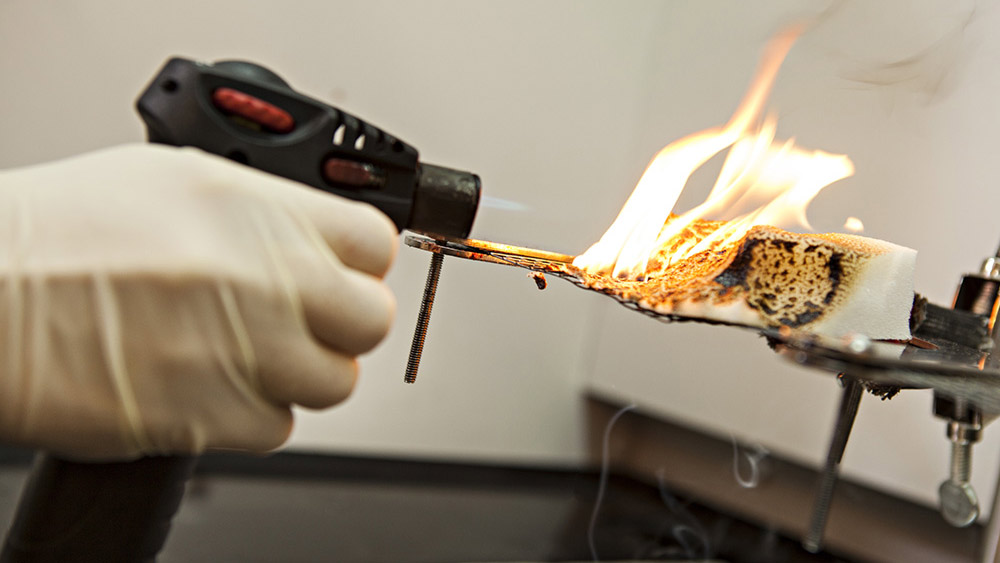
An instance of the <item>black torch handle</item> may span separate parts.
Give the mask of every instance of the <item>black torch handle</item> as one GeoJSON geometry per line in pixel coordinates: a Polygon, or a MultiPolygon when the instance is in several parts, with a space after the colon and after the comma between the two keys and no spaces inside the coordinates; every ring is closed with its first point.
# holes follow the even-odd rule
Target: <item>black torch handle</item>
{"type": "Polygon", "coordinates": [[[185,483],[192,473],[197,457],[149,457],[130,462],[110,463],[80,463],[40,454],[24,489],[18,508],[0,557],[1,563],[56,562],[138,562],[153,561],[167,539],[171,521],[183,498],[185,483]]]}

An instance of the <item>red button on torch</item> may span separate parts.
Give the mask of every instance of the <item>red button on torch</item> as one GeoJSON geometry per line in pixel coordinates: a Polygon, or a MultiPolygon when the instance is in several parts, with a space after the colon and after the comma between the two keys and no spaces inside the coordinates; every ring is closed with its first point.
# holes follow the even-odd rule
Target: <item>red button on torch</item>
{"type": "Polygon", "coordinates": [[[327,159],[323,164],[322,169],[323,177],[329,182],[335,185],[347,187],[376,189],[385,186],[385,172],[379,168],[370,164],[332,157],[327,159]]]}
{"type": "Polygon", "coordinates": [[[258,125],[267,130],[279,133],[289,133],[295,128],[294,118],[286,111],[270,103],[235,89],[224,87],[220,87],[215,90],[212,95],[213,104],[222,111],[238,116],[258,125]]]}

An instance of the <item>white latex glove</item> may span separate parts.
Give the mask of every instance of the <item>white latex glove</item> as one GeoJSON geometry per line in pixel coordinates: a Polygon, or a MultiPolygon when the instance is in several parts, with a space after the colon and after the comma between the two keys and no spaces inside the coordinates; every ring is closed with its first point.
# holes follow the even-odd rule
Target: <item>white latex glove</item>
{"type": "Polygon", "coordinates": [[[369,205],[352,202],[191,149],[132,144],[49,164],[0,172],[0,440],[44,449],[77,459],[125,459],[147,454],[196,453],[211,448],[264,452],[285,442],[292,426],[291,404],[323,409],[347,398],[357,375],[356,356],[373,348],[388,332],[395,302],[381,280],[394,256],[398,236],[389,219],[369,205]]]}

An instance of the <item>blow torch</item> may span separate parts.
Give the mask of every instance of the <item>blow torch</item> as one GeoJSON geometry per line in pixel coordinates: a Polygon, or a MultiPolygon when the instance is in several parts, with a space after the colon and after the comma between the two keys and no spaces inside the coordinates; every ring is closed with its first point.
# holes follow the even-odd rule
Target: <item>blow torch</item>
{"type": "MultiPolygon", "coordinates": [[[[416,148],[346,112],[296,92],[274,72],[250,62],[228,61],[206,64],[180,58],[169,59],[137,100],[137,109],[146,126],[149,142],[195,147],[339,196],[371,203],[391,218],[401,232],[405,229],[437,237],[467,238],[480,203],[481,181],[475,174],[420,162],[416,148]]],[[[132,462],[101,464],[78,463],[43,454],[38,458],[24,491],[0,558],[1,562],[44,561],[152,561],[165,543],[172,518],[183,498],[185,481],[192,474],[196,457],[148,457],[132,462]]],[[[429,313],[433,287],[429,282],[421,318],[429,313]]],[[[418,361],[422,340],[416,336],[410,362],[418,361]]],[[[440,255],[435,254],[430,279],[440,270],[440,255]]]]}

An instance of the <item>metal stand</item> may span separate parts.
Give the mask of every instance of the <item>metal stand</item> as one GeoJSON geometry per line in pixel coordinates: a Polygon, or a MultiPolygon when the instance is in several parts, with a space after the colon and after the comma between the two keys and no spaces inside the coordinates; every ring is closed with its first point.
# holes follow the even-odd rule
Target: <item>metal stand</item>
{"type": "Polygon", "coordinates": [[[989,520],[985,527],[983,528],[980,543],[980,554],[979,561],[982,563],[1000,563],[1000,472],[998,472],[997,487],[995,491],[989,520]]]}
{"type": "Polygon", "coordinates": [[[844,375],[845,384],[835,426],[823,472],[819,483],[809,528],[802,544],[804,549],[812,553],[820,552],[822,545],[822,539],[829,513],[833,493],[839,473],[839,468],[856,416],[863,391],[863,386],[857,379],[844,375]]]}
{"type": "MultiPolygon", "coordinates": [[[[985,354],[1000,300],[1000,251],[983,265],[982,274],[967,276],[970,290],[962,294],[973,304],[988,303],[995,305],[981,310],[973,306],[940,307],[916,295],[912,316],[914,340],[906,342],[872,342],[862,335],[850,335],[845,339],[832,339],[784,327],[777,329],[749,328],[764,335],[778,353],[798,364],[844,375],[845,387],[809,527],[802,547],[815,553],[820,549],[839,469],[865,386],[888,397],[904,389],[932,389],[938,397],[992,417],[1000,412],[1000,336],[994,335],[993,354],[985,354]]],[[[485,241],[411,236],[406,238],[407,245],[439,254],[518,267],[563,278],[583,288],[607,294],[629,308],[664,321],[697,320],[650,310],[613,292],[596,289],[587,281],[587,274],[572,266],[573,256],[485,241]]],[[[958,425],[948,430],[955,444],[951,475],[940,493],[945,517],[951,524],[973,523],[975,502],[968,479],[968,464],[974,435],[987,421],[965,420],[956,413],[948,419],[958,425]]],[[[1000,563],[1000,495],[994,499],[994,511],[982,543],[983,561],[1000,563]]],[[[413,382],[434,289],[428,290],[416,336],[406,380],[413,382]]],[[[433,261],[429,278],[436,274],[433,261]]]]}

